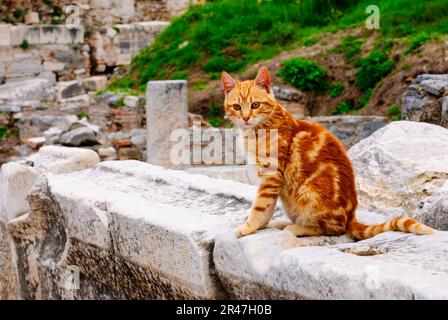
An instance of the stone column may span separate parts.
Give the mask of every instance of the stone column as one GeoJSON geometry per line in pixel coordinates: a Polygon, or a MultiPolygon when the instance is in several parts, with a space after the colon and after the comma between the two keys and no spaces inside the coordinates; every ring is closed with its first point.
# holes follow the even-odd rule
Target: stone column
{"type": "Polygon", "coordinates": [[[148,82],[147,89],[146,118],[147,116],[147,162],[156,165],[172,168],[181,168],[181,166],[173,164],[170,158],[170,151],[177,141],[170,141],[171,132],[176,129],[187,128],[188,124],[187,82],[184,80],[171,80],[167,81],[152,81],[148,82]]]}

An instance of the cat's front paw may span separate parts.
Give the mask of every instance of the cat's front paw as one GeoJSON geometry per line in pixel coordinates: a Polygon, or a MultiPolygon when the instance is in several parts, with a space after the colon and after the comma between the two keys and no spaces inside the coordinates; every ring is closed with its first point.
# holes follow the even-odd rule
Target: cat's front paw
{"type": "Polygon", "coordinates": [[[244,224],[237,227],[235,232],[237,237],[240,237],[255,233],[256,229],[255,229],[251,227],[247,224],[244,224]]]}

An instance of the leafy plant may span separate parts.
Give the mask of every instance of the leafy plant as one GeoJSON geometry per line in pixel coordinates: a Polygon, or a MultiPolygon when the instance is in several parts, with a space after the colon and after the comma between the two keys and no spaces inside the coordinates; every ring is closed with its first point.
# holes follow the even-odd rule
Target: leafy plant
{"type": "Polygon", "coordinates": [[[390,116],[393,120],[397,121],[401,120],[401,110],[394,104],[389,108],[388,112],[389,118],[390,116]]]}
{"type": "Polygon", "coordinates": [[[87,119],[91,118],[89,116],[89,115],[82,111],[81,110],[78,114],[77,112],[77,117],[80,119],[86,118],[87,119]]]}
{"type": "Polygon", "coordinates": [[[7,14],[5,14],[3,18],[3,22],[13,24],[17,23],[16,22],[14,18],[7,14]]]}
{"type": "Polygon", "coordinates": [[[50,22],[51,25],[57,25],[61,24],[62,20],[59,18],[52,18],[50,22]]]}
{"type": "Polygon", "coordinates": [[[1,125],[0,126],[0,139],[8,138],[9,137],[14,136],[18,136],[18,129],[16,128],[11,128],[1,125]]]}
{"type": "Polygon", "coordinates": [[[365,57],[360,59],[356,64],[357,70],[355,77],[355,82],[359,89],[363,92],[373,88],[377,83],[390,73],[394,66],[395,62],[388,59],[388,55],[384,52],[376,50],[365,57]]]}
{"type": "Polygon", "coordinates": [[[27,39],[23,39],[20,45],[18,46],[24,50],[27,50],[29,47],[29,41],[28,43],[27,39]]]}
{"type": "Polygon", "coordinates": [[[224,113],[222,108],[217,106],[213,104],[209,108],[207,114],[207,121],[214,127],[218,127],[223,125],[225,121],[224,118],[224,113]]]}
{"type": "Polygon", "coordinates": [[[278,75],[293,85],[293,86],[305,91],[311,91],[320,93],[327,90],[328,80],[325,68],[319,66],[315,61],[298,58],[294,58],[284,61],[279,71],[278,75]]]}
{"type": "Polygon", "coordinates": [[[336,115],[349,113],[354,111],[355,110],[351,104],[349,102],[345,101],[337,105],[331,112],[332,115],[336,115]]]}
{"type": "Polygon", "coordinates": [[[334,98],[340,96],[344,91],[344,86],[342,83],[338,82],[338,83],[333,84],[330,86],[329,93],[330,97],[334,98]]]}
{"type": "Polygon", "coordinates": [[[204,85],[195,85],[193,88],[194,91],[200,91],[204,90],[206,86],[204,85]]]}
{"type": "Polygon", "coordinates": [[[61,7],[57,5],[54,5],[52,8],[51,16],[55,17],[59,17],[62,16],[63,12],[61,7]]]}
{"type": "Polygon", "coordinates": [[[358,101],[360,108],[367,106],[367,105],[370,100],[372,93],[372,89],[367,89],[367,91],[363,93],[360,97],[358,101]]]}
{"type": "Polygon", "coordinates": [[[114,108],[120,108],[124,107],[124,101],[125,97],[123,96],[119,98],[119,101],[118,99],[114,106],[114,108]]]}
{"type": "Polygon", "coordinates": [[[14,10],[12,14],[13,14],[14,18],[20,21],[24,18],[25,14],[25,12],[23,8],[19,6],[17,6],[14,10]]]}

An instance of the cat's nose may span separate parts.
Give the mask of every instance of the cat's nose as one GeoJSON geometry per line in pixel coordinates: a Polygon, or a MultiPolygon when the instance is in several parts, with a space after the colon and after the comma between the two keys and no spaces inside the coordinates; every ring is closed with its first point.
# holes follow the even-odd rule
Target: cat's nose
{"type": "Polygon", "coordinates": [[[250,118],[250,116],[243,116],[242,118],[245,123],[247,124],[250,118]]]}

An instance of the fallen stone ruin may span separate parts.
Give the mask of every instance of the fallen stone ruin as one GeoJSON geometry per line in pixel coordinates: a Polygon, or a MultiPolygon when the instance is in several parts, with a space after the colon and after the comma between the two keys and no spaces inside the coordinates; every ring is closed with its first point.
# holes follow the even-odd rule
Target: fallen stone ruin
{"type": "MultiPolygon", "coordinates": [[[[243,238],[235,238],[234,227],[244,221],[256,192],[256,186],[161,167],[137,161],[109,161],[98,163],[99,159],[95,152],[84,149],[47,146],[26,160],[5,164],[1,170],[0,235],[0,298],[45,299],[170,299],[229,298],[244,299],[448,299],[448,232],[442,231],[426,236],[390,232],[356,243],[346,237],[312,237],[296,238],[290,233],[269,228],[243,238]],[[66,280],[78,274],[79,286],[66,280]]],[[[369,223],[379,223],[399,212],[418,215],[419,219],[440,230],[448,230],[446,199],[448,184],[448,130],[431,124],[402,121],[389,124],[349,150],[356,171],[361,204],[358,214],[360,220],[369,223]]],[[[280,206],[275,215],[282,215],[280,206]]]]}

